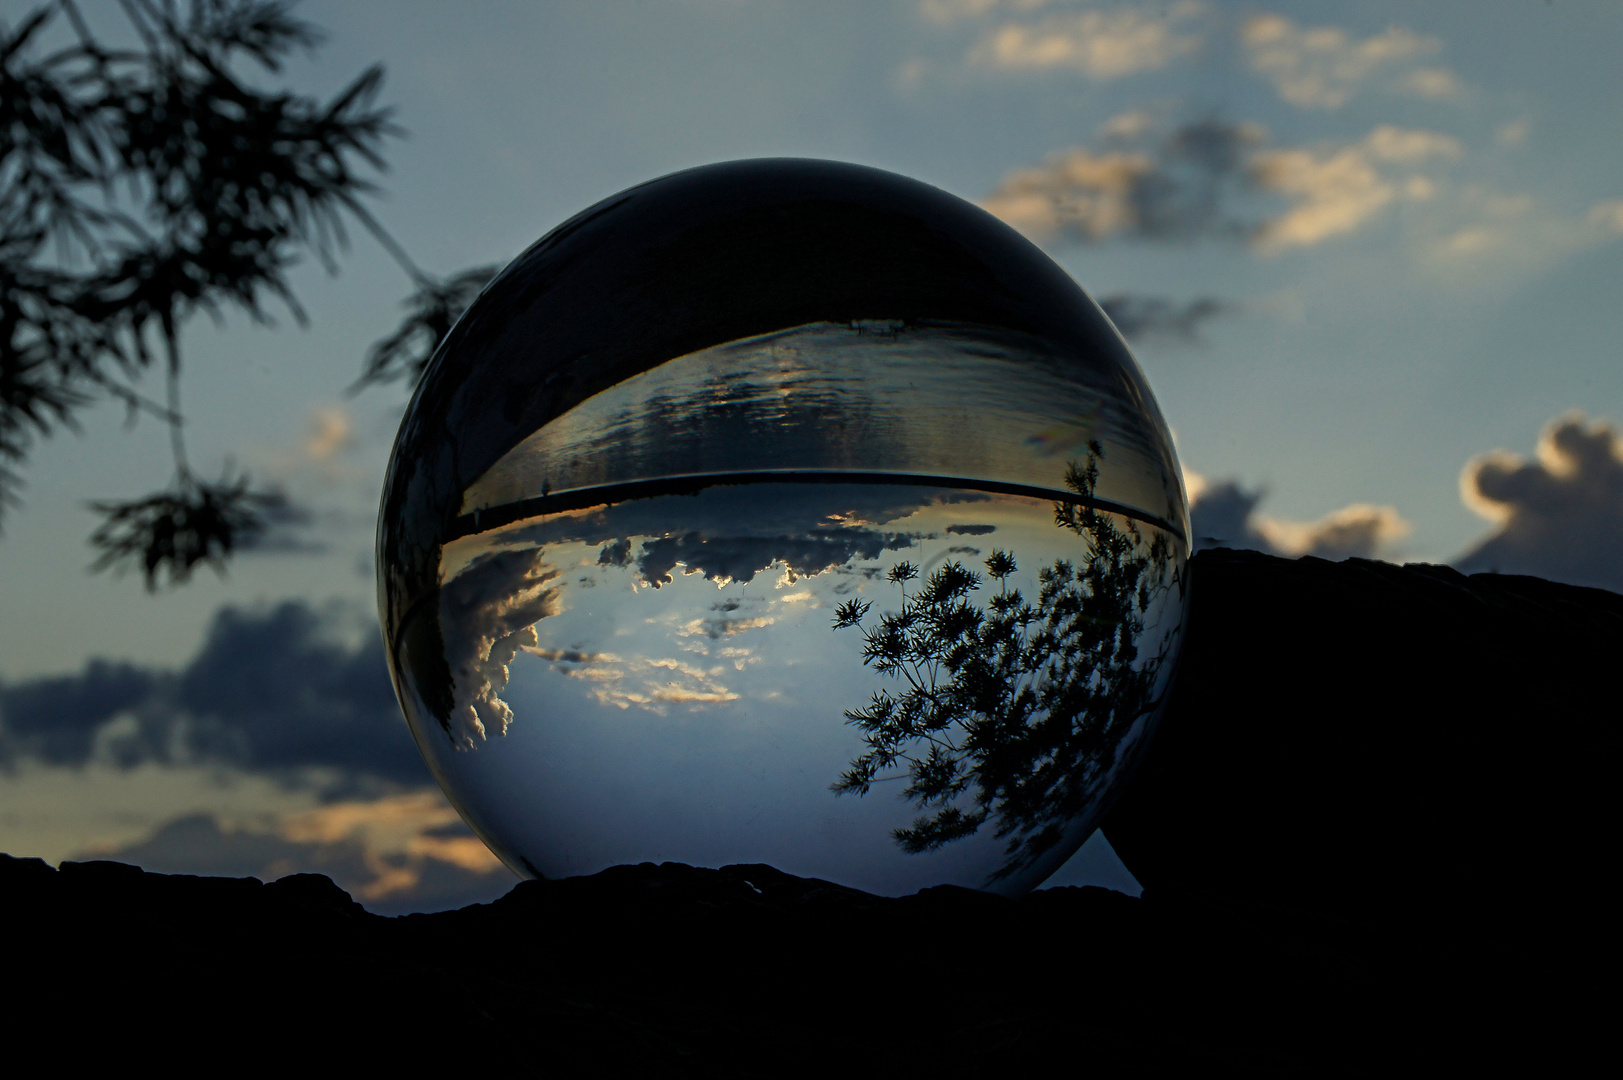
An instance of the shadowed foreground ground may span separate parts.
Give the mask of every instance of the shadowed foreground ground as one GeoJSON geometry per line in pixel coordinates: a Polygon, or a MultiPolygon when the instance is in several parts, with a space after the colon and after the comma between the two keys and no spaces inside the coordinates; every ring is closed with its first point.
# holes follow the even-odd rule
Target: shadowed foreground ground
{"type": "Polygon", "coordinates": [[[335,1056],[357,1066],[450,1055],[462,1068],[512,1061],[558,1075],[1026,1075],[1038,1070],[1111,1076],[1214,1070],[1327,1075],[1487,1065],[1562,1073],[1606,1048],[1616,943],[1613,891],[1618,656],[1623,654],[1623,596],[1524,578],[1460,575],[1445,569],[1209,552],[1195,558],[1186,655],[1161,733],[1104,832],[1146,889],[1142,900],[1098,889],[1048,889],[1014,901],[949,887],[889,900],[759,867],[624,866],[590,878],[523,883],[495,904],[389,919],[369,914],[327,879],[304,874],[276,882],[155,875],[115,863],[63,864],[0,858],[0,912],[8,929],[8,1041],[119,1061],[133,1054],[220,1064],[335,1056]]]}
{"type": "Polygon", "coordinates": [[[1375,1064],[1408,1021],[1365,934],[1341,927],[1130,897],[1096,888],[1046,890],[1015,901],[950,887],[890,900],[752,865],[705,871],[675,864],[615,868],[591,878],[523,883],[495,904],[389,919],[369,914],[323,876],[299,875],[276,882],[147,874],[119,863],[67,863],[57,872],[37,860],[4,860],[0,868],[8,925],[22,932],[9,951],[14,993],[25,970],[31,987],[7,1016],[13,1039],[69,1047],[178,1044],[184,1053],[212,1059],[216,1043],[235,1061],[250,1048],[323,1052],[327,1036],[344,1039],[351,1054],[467,1052],[471,1061],[516,1056],[566,1071],[772,1075],[884,1070],[894,1075],[1015,1075],[1050,1062],[1101,1069],[1104,1076],[1235,1063],[1263,1071],[1375,1064]]]}

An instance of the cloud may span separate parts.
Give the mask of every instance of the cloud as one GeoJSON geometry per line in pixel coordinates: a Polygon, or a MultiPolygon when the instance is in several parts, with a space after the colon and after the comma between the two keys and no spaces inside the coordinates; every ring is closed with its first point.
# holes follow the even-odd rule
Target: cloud
{"type": "Polygon", "coordinates": [[[372,911],[385,915],[449,909],[492,900],[506,893],[517,880],[464,825],[438,792],[424,792],[370,803],[339,803],[272,821],[227,824],[216,813],[191,813],[168,821],[146,839],[121,847],[87,852],[80,855],[132,863],[152,872],[257,878],[268,881],[299,872],[325,873],[372,911]]]}
{"type": "Polygon", "coordinates": [[[1357,145],[1373,159],[1384,162],[1404,164],[1417,164],[1433,159],[1458,159],[1463,153],[1463,145],[1454,137],[1431,131],[1399,128],[1392,125],[1379,125],[1357,145]]]}
{"type": "Polygon", "coordinates": [[[836,529],[813,529],[804,534],[761,537],[716,536],[694,531],[679,536],[646,540],[637,566],[644,581],[656,588],[672,580],[671,571],[680,563],[687,573],[702,573],[706,579],[723,585],[729,582],[748,583],[758,573],[780,562],[786,567],[791,580],[828,571],[857,559],[876,559],[885,551],[912,546],[917,537],[906,533],[883,533],[873,529],[848,527],[836,529]]]}
{"type": "Polygon", "coordinates": [[[296,770],[313,767],[333,768],[403,783],[422,783],[427,776],[401,721],[383,657],[383,642],[372,632],[354,649],[333,641],[324,618],[304,604],[290,601],[263,612],[221,609],[200,652],[175,684],[174,705],[188,720],[184,741],[191,755],[254,770],[296,770]]]}
{"type": "Polygon", "coordinates": [[[1460,570],[1520,573],[1623,592],[1623,436],[1608,422],[1587,423],[1582,413],[1572,412],[1555,419],[1541,432],[1534,461],[1503,450],[1480,456],[1467,463],[1460,478],[1462,499],[1469,508],[1498,525],[1495,531],[1454,562],[1460,570]]]}
{"type": "MultiPolygon", "coordinates": [[[[708,666],[688,660],[665,657],[623,657],[607,654],[583,654],[576,651],[559,652],[528,647],[523,651],[553,661],[560,674],[592,684],[590,694],[601,703],[624,710],[634,707],[664,716],[669,705],[717,705],[739,700],[740,696],[718,680],[729,668],[739,672],[755,661],[748,648],[730,647],[719,650],[725,662],[708,666]]],[[[693,619],[676,630],[677,637],[705,636],[718,640],[774,623],[771,617],[732,617],[741,605],[736,599],[717,604],[711,616],[693,619]]],[[[700,645],[693,653],[702,660],[709,651],[700,645]]]]}
{"type": "MultiPolygon", "coordinates": [[[[547,650],[525,646],[524,651],[549,660],[561,675],[591,683],[591,698],[621,710],[633,708],[664,716],[671,706],[727,705],[744,697],[723,682],[727,674],[761,662],[747,643],[747,634],[775,624],[788,613],[783,606],[817,605],[811,590],[780,591],[795,580],[795,573],[787,569],[777,583],[777,590],[764,596],[737,594],[713,601],[707,613],[689,620],[673,615],[662,619],[682,656],[620,656],[576,650],[547,650]]],[[[991,526],[960,526],[978,532],[991,526]]]]}
{"type": "Polygon", "coordinates": [[[1257,164],[1258,184],[1284,194],[1295,202],[1293,209],[1268,223],[1259,233],[1260,246],[1269,249],[1312,245],[1333,236],[1354,231],[1395,199],[1398,190],[1379,173],[1366,154],[1354,147],[1345,147],[1323,155],[1307,150],[1280,150],[1261,156],[1257,164]]]}
{"type": "Polygon", "coordinates": [[[1499,127],[1495,134],[1496,141],[1505,146],[1518,146],[1525,142],[1530,132],[1530,124],[1525,118],[1507,123],[1499,127]]]}
{"type": "Polygon", "coordinates": [[[879,529],[930,504],[980,502],[988,496],[972,492],[884,485],[820,485],[808,492],[806,485],[719,485],[679,499],[675,516],[670,501],[635,500],[569,515],[553,515],[540,521],[524,521],[494,535],[469,538],[468,545],[501,544],[505,548],[576,543],[601,545],[595,564],[610,569],[634,564],[641,581],[657,588],[671,581],[677,567],[717,583],[746,583],[772,566],[783,565],[789,579],[814,575],[916,543],[918,534],[879,529]]]}
{"type": "Polygon", "coordinates": [[[172,765],[201,763],[281,776],[289,782],[318,782],[332,792],[431,782],[399,714],[378,635],[374,631],[352,646],[339,639],[336,615],[292,600],[262,611],[225,607],[218,612],[196,657],[180,671],[149,670],[95,658],[78,674],[31,680],[0,688],[0,758],[80,767],[99,759],[126,769],[153,762],[172,765]]]}
{"type": "Polygon", "coordinates": [[[1587,225],[1623,236],[1623,199],[1613,199],[1598,202],[1593,205],[1586,216],[1587,225]]]}
{"type": "MultiPolygon", "coordinates": [[[[1464,155],[1458,139],[1439,132],[1380,124],[1359,140],[1307,148],[1264,148],[1265,132],[1257,125],[1208,119],[1183,125],[1161,142],[1118,134],[1110,136],[1111,149],[1071,148],[1039,166],[1013,170],[980,205],[1036,239],[1094,243],[1111,238],[1179,242],[1210,237],[1250,243],[1264,254],[1314,244],[1361,229],[1398,200],[1428,200],[1438,185],[1425,169],[1464,155]],[[1262,202],[1270,197],[1286,205],[1271,214],[1263,213],[1262,202]]],[[[1137,120],[1121,129],[1144,130],[1137,120]]]]}
{"type": "Polygon", "coordinates": [[[489,728],[504,736],[513,717],[511,709],[500,696],[508,681],[510,663],[521,649],[539,645],[534,624],[561,611],[561,588],[553,583],[560,572],[544,563],[541,548],[490,552],[479,556],[443,584],[440,597],[440,622],[453,682],[453,705],[449,720],[453,741],[466,748],[486,739],[489,728]]]}
{"type": "Polygon", "coordinates": [[[1203,480],[1198,483],[1190,483],[1190,518],[1195,550],[1214,547],[1244,548],[1272,552],[1272,546],[1251,520],[1256,507],[1263,497],[1263,492],[1246,490],[1238,482],[1230,480],[1207,482],[1203,480]]]}
{"type": "Polygon", "coordinates": [[[161,872],[249,875],[267,880],[301,870],[328,873],[375,911],[430,910],[493,899],[515,880],[465,826],[435,786],[400,715],[375,628],[352,640],[350,612],[292,601],[262,609],[222,608],[194,659],[179,669],[149,669],[96,657],[77,673],[0,685],[0,779],[10,811],[28,816],[15,832],[58,857],[114,857],[161,872]]]}
{"type": "Polygon", "coordinates": [[[1256,509],[1264,493],[1246,489],[1233,480],[1191,483],[1191,523],[1195,550],[1216,547],[1245,548],[1286,556],[1313,556],[1337,561],[1353,557],[1374,558],[1395,541],[1409,534],[1410,526],[1393,507],[1356,504],[1339,509],[1312,523],[1257,516],[1256,509]]]}
{"type": "Polygon", "coordinates": [[[1076,148],[1051,158],[1043,165],[1014,171],[981,204],[986,210],[1028,234],[1041,238],[1058,234],[1074,240],[1094,241],[1132,230],[1137,223],[1132,205],[1134,192],[1154,171],[1154,162],[1144,154],[1113,153],[1096,155],[1085,149],[1076,148]]]}
{"type": "Polygon", "coordinates": [[[83,764],[91,756],[99,729],[122,713],[137,708],[152,695],[157,678],[152,672],[126,664],[96,658],[89,660],[82,674],[46,678],[0,688],[0,717],[4,724],[5,739],[0,740],[0,761],[10,764],[15,757],[26,756],[51,764],[83,764]]]}
{"type": "Polygon", "coordinates": [[[1462,89],[1458,79],[1450,70],[1443,68],[1421,68],[1410,72],[1399,84],[1401,88],[1418,96],[1436,100],[1454,99],[1462,95],[1462,89]]]}
{"type": "Polygon", "coordinates": [[[379,869],[378,879],[359,894],[369,900],[420,888],[422,863],[429,861],[444,863],[483,877],[501,869],[499,860],[470,829],[440,791],[429,789],[370,800],[331,803],[282,817],[279,830],[291,842],[327,845],[358,841],[366,848],[370,859],[388,869],[379,869]]]}
{"type": "MultiPolygon", "coordinates": [[[[1382,70],[1433,55],[1441,48],[1441,42],[1396,25],[1366,39],[1356,40],[1338,27],[1301,28],[1285,17],[1270,14],[1253,16],[1245,23],[1240,36],[1255,70],[1272,81],[1283,100],[1304,108],[1336,108],[1346,103],[1371,76],[1382,70]]],[[[1457,91],[1457,82],[1445,68],[1428,68],[1424,74],[1412,71],[1401,87],[1430,96],[1446,96],[1457,91]]]]}
{"type": "Polygon", "coordinates": [[[939,25],[947,25],[964,20],[978,18],[997,11],[1030,12],[1046,7],[1052,0],[919,0],[918,9],[926,19],[939,25]]]}
{"type": "Polygon", "coordinates": [[[355,441],[353,422],[350,411],[335,404],[317,407],[312,415],[311,424],[303,445],[304,452],[310,461],[320,464],[332,461],[341,453],[351,449],[355,441]]]}
{"type": "Polygon", "coordinates": [[[1199,328],[1207,321],[1232,309],[1233,305],[1210,297],[1201,297],[1182,305],[1166,298],[1116,293],[1100,300],[1100,305],[1124,337],[1131,339],[1158,338],[1184,343],[1194,343],[1200,341],[1199,328]]]}
{"type": "MultiPolygon", "coordinates": [[[[934,503],[975,503],[989,497],[979,493],[862,485],[819,485],[809,493],[804,485],[718,485],[671,501],[637,500],[519,523],[495,533],[470,537],[446,554],[447,576],[441,591],[441,624],[454,681],[453,736],[459,746],[472,747],[492,730],[503,734],[513,714],[502,698],[512,660],[521,650],[554,663],[562,674],[595,684],[592,692],[604,703],[662,711],[667,705],[728,702],[738,697],[715,680],[722,667],[696,673],[655,660],[542,649],[534,624],[561,611],[560,571],[541,562],[543,547],[572,543],[599,546],[594,565],[607,570],[633,567],[642,584],[659,588],[674,581],[676,571],[719,583],[747,583],[772,566],[782,567],[781,585],[914,545],[920,534],[874,528],[934,503]],[[672,532],[673,512],[679,513],[684,531],[672,532]]],[[[776,617],[766,612],[737,613],[738,603],[729,599],[706,616],[674,629],[678,636],[723,639],[774,623],[776,617]]]]}
{"type": "Polygon", "coordinates": [[[1380,125],[1358,142],[1319,149],[1284,149],[1259,152],[1250,162],[1257,187],[1283,195],[1293,204],[1286,211],[1263,224],[1254,235],[1254,242],[1263,252],[1313,244],[1356,231],[1399,198],[1425,199],[1435,191],[1430,178],[1414,170],[1432,161],[1457,159],[1464,151],[1459,141],[1442,133],[1380,125]],[[1407,172],[1407,178],[1393,174],[1407,172]]]}
{"type": "Polygon", "coordinates": [[[620,658],[613,654],[601,653],[588,653],[578,648],[554,649],[525,645],[523,651],[552,662],[570,664],[593,664],[618,662],[620,658]]]}
{"type": "Polygon", "coordinates": [[[264,529],[245,535],[237,550],[242,554],[261,555],[321,554],[330,551],[334,538],[372,527],[372,518],[354,512],[355,499],[374,496],[376,478],[355,460],[356,436],[351,411],[337,404],[313,407],[305,433],[294,443],[256,453],[256,474],[267,478],[269,501],[258,509],[264,529]]]}
{"type": "Polygon", "coordinates": [[[1132,110],[1110,117],[1099,129],[1101,136],[1110,139],[1134,139],[1149,133],[1155,125],[1154,117],[1146,110],[1132,110]]]}
{"type": "Polygon", "coordinates": [[[622,537],[618,540],[604,545],[599,553],[598,564],[606,566],[623,567],[630,563],[631,542],[629,538],[622,537]]]}
{"type": "Polygon", "coordinates": [[[1263,137],[1260,127],[1208,119],[1184,125],[1152,149],[1096,152],[1078,147],[1054,156],[1042,165],[1013,171],[980,203],[985,209],[1037,239],[1060,238],[1086,243],[1118,236],[1140,239],[1187,240],[1208,236],[1244,237],[1247,227],[1226,212],[1225,200],[1248,183],[1244,164],[1250,151],[1263,137]]]}
{"type": "Polygon", "coordinates": [[[740,615],[735,614],[745,605],[737,596],[713,604],[709,616],[689,621],[679,632],[683,637],[701,633],[715,640],[771,625],[777,620],[769,616],[761,615],[740,615]]]}
{"type": "MultiPolygon", "coordinates": [[[[720,485],[671,501],[636,500],[535,522],[522,522],[494,535],[469,538],[469,544],[581,543],[598,549],[586,559],[600,568],[629,568],[634,586],[665,587],[683,573],[721,584],[745,584],[775,567],[779,591],[803,578],[843,570],[855,561],[878,559],[886,551],[914,547],[924,534],[874,527],[909,516],[930,504],[972,505],[988,498],[985,494],[923,488],[884,488],[865,485],[755,485],[720,485]],[[690,527],[671,532],[674,522],[690,527]]],[[[719,597],[707,613],[668,626],[687,659],[589,654],[583,649],[542,649],[531,627],[505,620],[481,637],[493,641],[501,634],[519,634],[517,648],[553,663],[558,673],[591,684],[590,694],[606,705],[663,713],[672,706],[715,705],[740,700],[722,677],[753,662],[748,651],[720,653],[724,663],[694,660],[709,656],[712,642],[732,642],[779,621],[785,610],[775,605],[806,603],[813,595],[805,590],[770,597],[719,597]]],[[[498,574],[459,608],[482,613],[508,586],[498,574]]],[[[446,592],[459,588],[466,570],[447,579],[446,592]]],[[[447,641],[469,632],[447,624],[447,641]]],[[[488,681],[497,690],[506,677],[500,671],[488,681]]],[[[487,552],[467,563],[470,568],[492,556],[487,552]]],[[[980,531],[987,527],[968,525],[957,529],[980,531]]],[[[508,559],[521,554],[506,548],[508,559]]]]}
{"type": "Polygon", "coordinates": [[[1337,561],[1353,557],[1371,558],[1384,547],[1407,536],[1412,528],[1393,507],[1368,504],[1354,504],[1333,512],[1314,522],[1305,523],[1266,518],[1258,520],[1256,528],[1276,552],[1294,556],[1309,555],[1337,561]]]}
{"type": "Polygon", "coordinates": [[[284,486],[295,483],[302,487],[328,488],[348,482],[370,481],[370,472],[357,466],[353,459],[358,443],[352,411],[342,405],[329,403],[313,406],[304,433],[292,444],[265,451],[257,455],[268,473],[284,486]]]}
{"type": "Polygon", "coordinates": [[[1197,51],[1202,41],[1196,34],[1180,33],[1174,28],[1201,15],[1204,5],[1184,0],[1159,17],[1131,8],[1054,15],[1035,23],[1007,23],[989,30],[968,55],[972,63],[1008,70],[1074,69],[1095,80],[1107,80],[1165,67],[1174,58],[1197,51]]]}
{"type": "Polygon", "coordinates": [[[184,716],[183,737],[189,755],[253,770],[282,771],[319,767],[409,784],[425,782],[427,775],[399,715],[378,635],[370,632],[353,648],[334,639],[332,620],[303,603],[291,600],[263,612],[225,607],[217,615],[202,649],[176,680],[172,697],[154,702],[154,714],[184,716]],[[172,702],[173,714],[163,707],[172,702]]]}
{"type": "Polygon", "coordinates": [[[1479,184],[1468,184],[1449,192],[1449,198],[1438,200],[1433,222],[1415,223],[1421,251],[1444,273],[1448,282],[1460,282],[1478,276],[1534,267],[1607,238],[1603,218],[1594,214],[1587,220],[1542,204],[1527,192],[1504,193],[1479,184]],[[1495,258],[1480,257],[1491,252],[1495,258]]]}

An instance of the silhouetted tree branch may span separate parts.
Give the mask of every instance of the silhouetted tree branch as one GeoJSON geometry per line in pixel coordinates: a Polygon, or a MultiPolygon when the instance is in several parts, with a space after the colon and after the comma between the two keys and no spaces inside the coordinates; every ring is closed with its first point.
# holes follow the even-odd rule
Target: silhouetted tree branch
{"type": "Polygon", "coordinates": [[[319,45],[322,35],[281,0],[121,0],[120,8],[140,46],[108,47],[72,0],[55,0],[31,12],[13,30],[0,23],[0,512],[16,505],[21,469],[38,438],[75,426],[78,410],[108,397],[170,426],[175,475],[163,493],[91,504],[106,519],[90,540],[101,552],[94,569],[140,566],[152,588],[162,573],[183,582],[200,560],[220,568],[274,494],[255,491],[246,476],[203,482],[187,460],[180,395],[180,334],[199,310],[218,318],[229,307],[268,324],[273,303],[306,323],[287,276],[302,255],[312,255],[331,273],[348,242],[346,222],[359,222],[399,263],[415,287],[404,326],[373,349],[360,384],[414,375],[492,271],[466,271],[440,283],[418,269],[360,201],[376,189],[369,175],[384,171],[383,142],[400,131],[376,101],[384,69],[371,66],[330,100],[251,86],[238,73],[244,66],[276,74],[289,54],[319,45]],[[161,402],[140,392],[139,381],[161,360],[166,387],[161,402]]]}
{"type": "Polygon", "coordinates": [[[417,290],[403,302],[407,315],[398,331],[372,346],[362,376],[350,387],[351,394],[369,385],[404,379],[415,383],[442,339],[501,267],[492,265],[466,270],[443,281],[420,277],[417,290]]]}
{"type": "Polygon", "coordinates": [[[220,569],[236,547],[262,530],[263,522],[258,512],[278,504],[276,493],[251,491],[247,477],[227,478],[213,484],[193,479],[187,491],[161,492],[137,500],[93,503],[92,508],[106,517],[90,540],[102,552],[92,569],[140,567],[150,584],[166,571],[172,585],[185,582],[199,562],[220,569]]]}

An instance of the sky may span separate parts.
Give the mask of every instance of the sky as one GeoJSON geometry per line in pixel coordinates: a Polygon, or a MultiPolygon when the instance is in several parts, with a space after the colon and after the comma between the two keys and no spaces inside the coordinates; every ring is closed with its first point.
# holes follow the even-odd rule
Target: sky
{"type": "MultiPolygon", "coordinates": [[[[280,77],[298,91],[329,96],[375,61],[388,68],[383,96],[408,134],[391,145],[374,211],[417,262],[434,274],[505,261],[573,213],[634,183],[693,165],[762,155],[834,158],[893,170],[977,202],[1028,234],[1119,318],[1175,435],[1199,536],[1294,555],[1359,556],[1521,572],[1623,591],[1623,364],[1623,114],[1623,7],[1597,2],[1095,4],[1034,0],[468,4],[311,2],[297,8],[328,40],[280,77]]],[[[294,276],[311,324],[256,327],[237,314],[186,329],[185,405],[192,456],[206,472],[234,462],[285,491],[307,514],[216,577],[148,595],[138,578],[88,574],[89,500],[147,491],[168,477],[165,432],[106,405],[35,450],[0,542],[0,850],[57,860],[101,853],[161,869],[232,873],[328,872],[377,910],[414,910],[497,894],[512,881],[431,786],[387,689],[376,628],[371,544],[381,473],[406,394],[398,385],[347,395],[371,342],[392,330],[409,284],[384,251],[358,234],[334,277],[312,263],[294,276]]],[[[1055,879],[1131,885],[1096,842],[1055,879]]],[[[32,6],[6,1],[0,16],[13,26],[32,6]]]]}

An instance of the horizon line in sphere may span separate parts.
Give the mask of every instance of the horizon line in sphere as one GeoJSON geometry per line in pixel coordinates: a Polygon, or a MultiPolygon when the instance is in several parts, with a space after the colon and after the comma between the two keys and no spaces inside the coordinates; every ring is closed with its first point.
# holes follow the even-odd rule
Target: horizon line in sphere
{"type": "Polygon", "coordinates": [[[1098,511],[1127,517],[1169,533],[1187,547],[1189,542],[1182,528],[1163,518],[1122,503],[1069,491],[995,480],[879,471],[825,470],[756,470],[739,472],[695,474],[632,481],[552,492],[494,507],[480,509],[454,517],[442,544],[496,529],[528,518],[665,495],[693,495],[711,487],[767,483],[796,483],[912,486],[974,491],[1072,503],[1098,511]]]}

